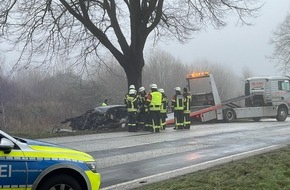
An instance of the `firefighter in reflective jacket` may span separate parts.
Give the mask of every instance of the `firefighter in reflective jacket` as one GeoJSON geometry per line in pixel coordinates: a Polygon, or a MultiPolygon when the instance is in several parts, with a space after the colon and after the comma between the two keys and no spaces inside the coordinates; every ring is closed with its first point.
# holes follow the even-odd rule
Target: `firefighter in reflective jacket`
{"type": "Polygon", "coordinates": [[[126,93],[124,97],[124,101],[126,101],[127,97],[128,95],[129,97],[129,91],[131,90],[135,90],[135,94],[136,92],[136,90],[134,85],[130,85],[129,88],[128,92],[126,93]]]}
{"type": "Polygon", "coordinates": [[[135,89],[131,89],[128,94],[125,98],[125,104],[127,108],[128,116],[128,131],[131,132],[136,132],[137,130],[137,126],[136,121],[137,113],[138,103],[136,95],[136,91],[135,89]]]}
{"type": "Polygon", "coordinates": [[[105,99],[101,106],[108,106],[108,99],[105,99]]]}
{"type": "Polygon", "coordinates": [[[183,110],[184,118],[184,129],[190,129],[190,123],[191,125],[190,118],[190,110],[192,97],[190,92],[187,91],[189,90],[185,87],[183,90],[184,104],[184,112],[183,110]]]}
{"type": "Polygon", "coordinates": [[[148,108],[146,112],[146,104],[145,106],[146,100],[146,96],[147,94],[145,90],[145,86],[144,88],[143,86],[138,89],[137,99],[138,101],[138,111],[137,122],[138,128],[145,130],[145,123],[147,118],[146,117],[148,113],[148,108]]]}
{"type": "Polygon", "coordinates": [[[182,94],[181,93],[181,88],[176,86],[175,91],[176,94],[175,94],[172,99],[172,108],[174,112],[175,126],[174,130],[175,129],[182,129],[184,124],[183,112],[184,110],[184,98],[182,94]]]}
{"type": "Polygon", "coordinates": [[[151,91],[148,95],[146,101],[147,105],[149,105],[149,111],[152,123],[151,122],[152,126],[151,131],[154,132],[159,132],[160,130],[160,112],[162,100],[162,94],[159,92],[156,84],[151,84],[151,91]]]}
{"type": "Polygon", "coordinates": [[[165,94],[164,89],[159,89],[159,92],[162,93],[162,101],[160,113],[161,121],[160,126],[161,124],[161,128],[163,131],[166,127],[167,110],[168,104],[168,99],[166,95],[165,94]]]}

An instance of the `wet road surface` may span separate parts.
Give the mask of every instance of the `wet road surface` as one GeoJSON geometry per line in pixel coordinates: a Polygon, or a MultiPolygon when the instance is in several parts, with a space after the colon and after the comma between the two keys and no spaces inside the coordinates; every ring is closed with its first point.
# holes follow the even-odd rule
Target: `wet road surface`
{"type": "Polygon", "coordinates": [[[282,145],[286,145],[290,143],[290,121],[278,122],[275,120],[267,119],[260,122],[249,122],[219,123],[192,125],[190,130],[176,130],[169,128],[159,133],[154,133],[140,131],[135,133],[123,132],[103,134],[96,134],[81,136],[46,139],[44,140],[87,152],[93,156],[98,162],[98,170],[102,176],[102,189],[130,189],[144,184],[153,182],[184,174],[215,165],[215,163],[221,163],[240,158],[245,156],[244,152],[256,154],[282,145]]]}

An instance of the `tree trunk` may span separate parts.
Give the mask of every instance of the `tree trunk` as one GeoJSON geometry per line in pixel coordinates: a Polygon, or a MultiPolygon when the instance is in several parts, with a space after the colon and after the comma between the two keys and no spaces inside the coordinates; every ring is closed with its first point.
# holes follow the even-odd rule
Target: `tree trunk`
{"type": "Polygon", "coordinates": [[[142,72],[145,62],[142,53],[137,55],[136,54],[136,53],[131,51],[128,55],[129,56],[125,56],[124,62],[126,63],[121,64],[126,74],[128,87],[131,85],[135,85],[136,90],[137,89],[142,86],[142,72]]]}
{"type": "Polygon", "coordinates": [[[133,84],[136,88],[137,90],[141,85],[142,87],[142,71],[144,63],[144,60],[143,63],[131,60],[128,60],[126,66],[124,67],[123,68],[126,74],[128,87],[133,84]]]}

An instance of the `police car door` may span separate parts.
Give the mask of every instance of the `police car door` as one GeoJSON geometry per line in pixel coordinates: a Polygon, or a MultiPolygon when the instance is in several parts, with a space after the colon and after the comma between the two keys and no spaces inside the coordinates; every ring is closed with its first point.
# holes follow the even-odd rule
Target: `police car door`
{"type": "Polygon", "coordinates": [[[26,190],[27,188],[27,176],[26,161],[24,157],[23,153],[18,146],[11,141],[0,134],[0,189],[26,190]]]}

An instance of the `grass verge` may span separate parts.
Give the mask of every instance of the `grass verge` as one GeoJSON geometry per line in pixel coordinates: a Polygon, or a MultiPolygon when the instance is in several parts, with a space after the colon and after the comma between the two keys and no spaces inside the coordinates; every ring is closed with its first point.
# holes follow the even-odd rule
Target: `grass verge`
{"type": "Polygon", "coordinates": [[[290,190],[290,146],[288,146],[283,148],[267,153],[236,161],[193,173],[157,183],[146,185],[135,190],[214,190],[255,190],[290,190]]]}

